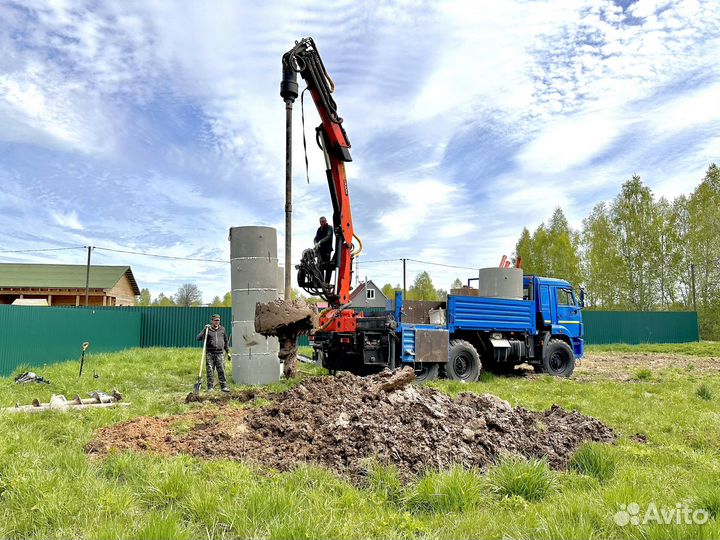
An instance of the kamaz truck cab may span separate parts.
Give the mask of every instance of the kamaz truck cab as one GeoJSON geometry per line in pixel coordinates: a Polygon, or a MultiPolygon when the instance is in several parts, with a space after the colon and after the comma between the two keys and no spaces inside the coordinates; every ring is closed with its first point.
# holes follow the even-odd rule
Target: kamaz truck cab
{"type": "Polygon", "coordinates": [[[576,358],[581,358],[584,354],[583,326],[581,312],[582,306],[576,297],[572,285],[566,281],[558,279],[530,276],[524,276],[524,291],[532,290],[539,297],[537,302],[538,322],[538,327],[545,331],[549,331],[551,335],[564,338],[572,348],[576,358]]]}

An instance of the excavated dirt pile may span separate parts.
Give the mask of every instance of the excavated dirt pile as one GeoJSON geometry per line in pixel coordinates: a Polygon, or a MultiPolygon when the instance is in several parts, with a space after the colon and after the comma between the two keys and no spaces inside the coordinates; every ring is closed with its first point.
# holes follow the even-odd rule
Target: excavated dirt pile
{"type": "Polygon", "coordinates": [[[213,411],[204,410],[177,417],[161,419],[144,417],[99,430],[96,439],[87,447],[90,453],[104,453],[112,449],[142,449],[168,453],[187,453],[198,456],[244,460],[274,469],[287,470],[302,462],[316,463],[356,479],[364,475],[368,458],[395,465],[406,480],[426,469],[445,469],[456,463],[469,467],[484,467],[505,452],[546,458],[553,468],[563,468],[574,451],[583,441],[612,442],[615,438],[612,430],[596,419],[555,406],[544,412],[533,412],[520,407],[512,408],[509,403],[489,394],[462,393],[454,399],[434,389],[410,385],[415,373],[407,369],[362,378],[344,372],[337,376],[308,378],[264,406],[246,409],[226,407],[213,411]]]}
{"type": "Polygon", "coordinates": [[[280,349],[277,357],[284,362],[284,375],[289,378],[296,376],[297,352],[298,348],[297,341],[299,335],[308,333],[318,326],[318,314],[308,304],[301,300],[288,301],[278,300],[265,304],[257,303],[255,314],[255,331],[266,336],[277,336],[279,341],[280,349]]]}

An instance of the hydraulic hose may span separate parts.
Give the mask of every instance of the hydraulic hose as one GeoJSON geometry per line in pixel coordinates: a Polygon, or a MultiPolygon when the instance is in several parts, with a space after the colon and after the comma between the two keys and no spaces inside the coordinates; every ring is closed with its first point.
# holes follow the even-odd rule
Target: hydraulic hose
{"type": "Polygon", "coordinates": [[[353,231],[353,237],[358,241],[359,245],[359,249],[351,251],[351,256],[354,257],[358,256],[362,253],[363,249],[363,244],[361,239],[353,231]]]}

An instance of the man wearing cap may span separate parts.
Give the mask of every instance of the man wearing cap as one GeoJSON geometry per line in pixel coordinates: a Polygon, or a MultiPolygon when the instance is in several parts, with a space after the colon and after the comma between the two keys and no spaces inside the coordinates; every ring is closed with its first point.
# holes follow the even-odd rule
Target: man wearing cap
{"type": "Polygon", "coordinates": [[[220,317],[217,313],[211,316],[211,324],[207,324],[197,337],[197,341],[204,341],[206,330],[207,332],[206,359],[207,373],[207,386],[208,390],[212,390],[214,386],[214,370],[217,369],[218,376],[220,387],[223,392],[228,392],[230,391],[227,385],[224,368],[225,354],[229,355],[228,337],[225,329],[220,323],[220,317]]]}
{"type": "Polygon", "coordinates": [[[325,216],[320,216],[320,226],[317,230],[314,240],[314,248],[317,250],[321,266],[325,271],[325,282],[330,282],[332,271],[330,264],[331,257],[331,253],[333,249],[333,231],[331,226],[329,225],[325,216]]]}

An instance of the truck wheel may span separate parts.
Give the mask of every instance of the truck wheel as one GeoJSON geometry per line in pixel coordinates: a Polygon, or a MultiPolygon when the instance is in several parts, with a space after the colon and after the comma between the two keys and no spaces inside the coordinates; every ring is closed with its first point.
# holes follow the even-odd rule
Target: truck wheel
{"type": "Polygon", "coordinates": [[[415,366],[415,380],[418,382],[425,382],[437,379],[439,371],[439,363],[416,363],[415,366]]]}
{"type": "Polygon", "coordinates": [[[575,363],[575,359],[573,351],[567,343],[559,339],[551,339],[545,349],[543,355],[543,372],[553,376],[564,377],[570,377],[574,371],[575,363]]]}
{"type": "Polygon", "coordinates": [[[450,344],[450,349],[448,361],[445,365],[445,372],[448,378],[455,380],[461,380],[467,382],[473,382],[477,380],[480,374],[481,364],[478,353],[474,346],[465,340],[452,340],[450,344]]]}

